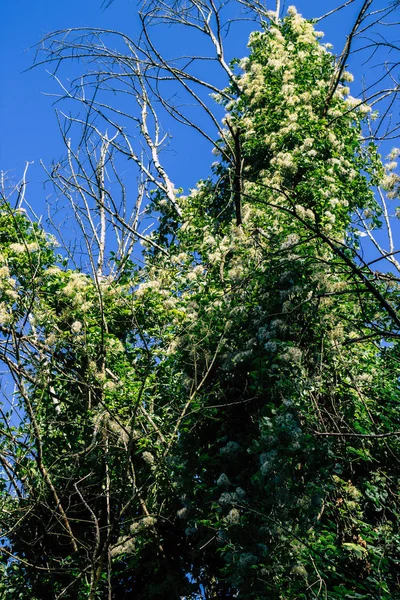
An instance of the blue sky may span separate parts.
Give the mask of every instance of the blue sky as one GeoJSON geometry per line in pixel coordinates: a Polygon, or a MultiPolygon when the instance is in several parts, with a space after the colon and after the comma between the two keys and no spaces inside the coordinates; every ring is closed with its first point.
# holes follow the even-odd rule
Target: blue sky
{"type": "MultiPolygon", "coordinates": [[[[0,170],[15,170],[17,177],[26,161],[35,161],[36,165],[41,158],[46,164],[54,160],[62,149],[59,139],[51,98],[45,96],[43,92],[54,92],[56,88],[44,67],[25,72],[32,64],[34,57],[34,49],[30,50],[45,34],[58,29],[81,26],[110,27],[121,29],[135,29],[135,4],[129,0],[123,0],[123,7],[117,2],[105,11],[101,9],[101,0],[70,0],[66,2],[55,2],[51,0],[39,0],[32,2],[25,0],[14,0],[10,2],[3,2],[0,11],[0,148],[0,170]]],[[[34,169],[34,177],[41,178],[38,170],[34,169]]]]}
{"type": "MultiPolygon", "coordinates": [[[[134,38],[138,32],[137,3],[132,0],[116,0],[105,10],[101,8],[101,0],[72,0],[68,2],[13,0],[3,1],[0,13],[0,170],[5,171],[18,180],[27,161],[33,161],[34,165],[30,169],[30,202],[39,213],[45,211],[45,196],[51,192],[39,184],[46,179],[40,165],[40,159],[48,165],[62,155],[63,150],[54,113],[53,98],[44,94],[57,92],[56,84],[47,73],[44,66],[25,72],[32,64],[35,50],[29,50],[46,34],[54,30],[72,27],[87,26],[120,30],[134,38]]],[[[187,129],[183,130],[177,127],[175,140],[166,156],[166,163],[173,173],[172,177],[176,185],[186,187],[194,185],[197,179],[207,176],[213,159],[209,147],[187,129]]],[[[346,10],[346,23],[342,17],[322,22],[321,27],[326,33],[325,40],[333,43],[337,52],[341,49],[345,35],[362,0],[346,10]]],[[[299,0],[295,6],[307,17],[317,16],[337,5],[337,0],[299,0]]],[[[241,57],[246,54],[246,46],[249,24],[234,29],[229,48],[233,55],[241,57]]],[[[181,44],[191,40],[179,37],[170,29],[165,29],[160,43],[178,53],[181,44]]],[[[61,73],[63,78],[68,77],[68,68],[61,73]]],[[[355,76],[361,74],[361,67],[356,67],[355,76]]]]}

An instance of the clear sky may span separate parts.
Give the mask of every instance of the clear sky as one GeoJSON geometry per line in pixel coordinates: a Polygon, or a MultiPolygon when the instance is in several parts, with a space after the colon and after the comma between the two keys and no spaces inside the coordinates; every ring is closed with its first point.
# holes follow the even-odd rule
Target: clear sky
{"type": "MultiPolygon", "coordinates": [[[[35,161],[36,165],[41,158],[47,165],[62,151],[52,104],[53,99],[45,96],[43,92],[56,92],[56,86],[47,73],[44,66],[28,72],[22,72],[32,65],[34,57],[34,49],[30,50],[46,34],[57,29],[82,26],[107,27],[135,30],[135,4],[129,0],[117,1],[105,11],[101,9],[101,0],[72,0],[57,2],[50,0],[14,0],[1,2],[0,19],[0,170],[15,170],[16,177],[20,173],[26,161],[35,161]]],[[[31,174],[35,178],[40,178],[39,170],[34,169],[31,174]]]]}
{"type": "MultiPolygon", "coordinates": [[[[45,178],[39,163],[41,158],[47,166],[62,155],[63,151],[52,104],[54,99],[43,94],[57,91],[56,84],[47,73],[44,66],[25,72],[32,64],[35,50],[27,50],[38,43],[42,36],[54,30],[72,27],[87,26],[120,30],[134,38],[139,30],[137,15],[137,3],[132,0],[116,0],[105,10],[101,8],[101,0],[71,0],[67,2],[50,0],[2,0],[0,13],[0,170],[7,171],[17,179],[21,174],[26,161],[34,161],[29,178],[32,183],[30,201],[39,212],[43,212],[47,192],[40,184],[45,178]]],[[[167,163],[173,171],[174,182],[179,186],[193,186],[196,180],[209,174],[208,167],[214,161],[210,151],[198,138],[192,138],[189,130],[179,131],[171,151],[166,158],[167,163]]],[[[325,41],[333,42],[337,52],[341,49],[344,37],[361,2],[356,0],[353,7],[346,9],[346,23],[340,18],[322,22],[320,27],[326,32],[325,41]]],[[[287,2],[285,6],[294,3],[306,17],[317,16],[337,5],[337,0],[300,0],[287,2]]],[[[246,54],[246,44],[249,28],[248,24],[235,30],[230,47],[232,54],[241,57],[246,54]]],[[[164,31],[165,39],[159,41],[178,50],[181,40],[168,29],[164,31]]],[[[68,76],[68,70],[64,70],[63,77],[68,76]]]]}

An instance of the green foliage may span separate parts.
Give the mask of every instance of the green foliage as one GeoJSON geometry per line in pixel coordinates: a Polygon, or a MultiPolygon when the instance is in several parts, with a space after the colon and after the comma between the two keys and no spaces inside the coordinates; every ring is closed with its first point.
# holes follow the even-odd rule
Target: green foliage
{"type": "Polygon", "coordinates": [[[153,198],[153,208],[160,213],[160,226],[151,237],[158,246],[145,250],[146,266],[137,269],[127,256],[119,279],[69,270],[54,253],[53,244],[40,227],[4,203],[0,210],[2,358],[16,381],[15,398],[21,411],[17,420],[4,413],[0,439],[2,463],[0,523],[4,532],[0,585],[1,598],[180,598],[226,598],[286,600],[365,598],[399,599],[399,435],[379,437],[400,430],[397,327],[398,283],[376,282],[356,259],[357,243],[352,218],[355,210],[369,210],[377,222],[381,214],[374,198],[374,187],[385,174],[375,146],[361,141],[368,107],[356,103],[345,86],[346,72],[330,96],[335,76],[334,59],[313,28],[292,9],[282,23],[273,22],[251,36],[249,58],[240,62],[243,72],[232,88],[236,98],[226,105],[226,122],[233,138],[220,143],[220,159],[211,178],[200,183],[188,196],[180,196],[181,221],[158,192],[153,198]],[[235,218],[234,157],[228,162],[235,135],[241,135],[241,223],[235,218]]]}

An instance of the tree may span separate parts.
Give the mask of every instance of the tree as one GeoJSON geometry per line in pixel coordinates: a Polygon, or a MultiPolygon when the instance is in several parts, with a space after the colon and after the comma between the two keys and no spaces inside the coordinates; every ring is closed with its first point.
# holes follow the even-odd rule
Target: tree
{"type": "MultiPolygon", "coordinates": [[[[17,416],[5,405],[1,434],[3,559],[2,592],[4,598],[347,598],[400,598],[398,575],[399,392],[397,375],[399,326],[398,276],[375,267],[385,258],[397,269],[394,246],[386,251],[374,231],[383,219],[392,245],[388,203],[397,197],[398,178],[393,161],[384,166],[378,152],[367,98],[356,100],[349,95],[350,75],[345,69],[354,36],[377,21],[370,1],[363,4],[342,56],[336,61],[319,33],[291,7],[286,17],[246,3],[261,24],[251,36],[249,57],[231,65],[224,55],[219,5],[194,3],[184,12],[176,5],[151,4],[142,14],[142,45],[122,36],[129,55],[104,47],[102,32],[80,31],[71,39],[58,33],[46,40],[49,60],[58,63],[71,57],[100,61],[64,93],[79,102],[85,114],[71,117],[61,126],[68,157],[47,173],[71,207],[84,245],[57,256],[54,241],[4,191],[1,214],[2,248],[2,359],[14,379],[17,416]],[[162,129],[156,106],[214,139],[162,91],[172,79],[198,102],[217,129],[212,174],[187,195],[175,188],[161,161],[162,129]],[[152,26],[172,21],[204,32],[215,49],[216,62],[227,77],[227,87],[212,85],[186,69],[194,63],[172,64],[163,59],[151,39],[152,26]],[[139,183],[134,208],[129,207],[119,169],[122,154],[135,161],[139,183]],[[105,94],[125,88],[138,105],[137,116],[105,101],[105,94]],[[362,257],[359,232],[372,237],[380,254],[372,266],[362,257]],[[226,113],[220,126],[204,92],[213,91],[226,113]],[[138,126],[145,150],[138,149],[125,126],[132,119],[138,126]],[[75,126],[81,128],[79,149],[74,150],[69,137],[75,126]],[[141,258],[133,249],[137,238],[145,245],[141,258]],[[158,223],[146,230],[148,215],[158,223]]],[[[25,180],[15,192],[24,195],[25,180]]]]}

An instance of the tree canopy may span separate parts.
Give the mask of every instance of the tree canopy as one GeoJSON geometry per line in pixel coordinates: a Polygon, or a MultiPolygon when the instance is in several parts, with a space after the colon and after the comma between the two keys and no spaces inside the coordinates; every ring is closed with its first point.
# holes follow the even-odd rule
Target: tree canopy
{"type": "Polygon", "coordinates": [[[67,199],[81,233],[81,245],[58,248],[54,227],[51,234],[25,209],[25,182],[10,195],[3,191],[0,209],[0,358],[13,381],[14,391],[2,400],[0,435],[0,519],[2,535],[0,597],[7,599],[186,598],[294,599],[400,598],[399,474],[400,428],[398,367],[400,326],[399,273],[391,226],[398,199],[397,148],[383,161],[374,124],[381,119],[370,98],[350,96],[351,75],[346,68],[352,37],[372,14],[371,2],[364,2],[341,58],[335,57],[315,26],[290,6],[285,16],[248,3],[258,16],[258,26],[249,39],[249,56],[228,64],[207,15],[219,19],[214,4],[195,3],[183,15],[178,7],[153,4],[143,15],[145,46],[122,39],[130,47],[132,64],[117,50],[102,49],[98,32],[78,31],[75,38],[54,34],[45,40],[46,61],[61,62],[72,57],[100,60],[70,91],[88,113],[73,117],[63,130],[68,157],[47,172],[58,194],[67,199]],[[156,90],[172,75],[216,123],[215,160],[208,174],[188,193],[174,186],[161,162],[162,129],[155,109],[164,100],[163,109],[182,122],[186,113],[156,90]],[[146,23],[184,22],[188,26],[203,24],[229,82],[223,89],[207,84],[178,65],[164,62],[153,44],[146,23]],[[113,79],[128,87],[140,110],[135,118],[116,110],[100,96],[113,79]],[[121,155],[132,159],[141,173],[135,207],[129,211],[119,170],[121,155]],[[119,118],[134,118],[147,152],[137,153],[125,126],[115,126],[119,118]],[[379,257],[368,262],[359,236],[373,239],[379,257]],[[82,132],[80,148],[74,149],[68,137],[70,127],[78,125],[82,132]],[[374,232],[382,225],[388,226],[389,251],[374,232]],[[203,98],[200,86],[213,93],[215,112],[203,98]],[[93,102],[81,95],[82,85],[94,88],[93,102]],[[120,200],[111,191],[111,180],[119,186],[120,200]],[[216,119],[221,106],[226,113],[221,122],[216,119]]]}

